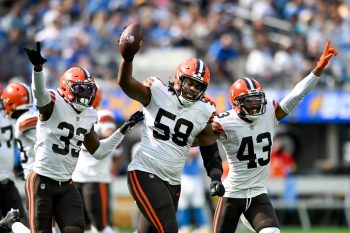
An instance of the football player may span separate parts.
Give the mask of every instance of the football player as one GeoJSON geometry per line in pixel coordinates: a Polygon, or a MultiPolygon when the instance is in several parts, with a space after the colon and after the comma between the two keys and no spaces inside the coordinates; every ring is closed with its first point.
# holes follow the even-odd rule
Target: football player
{"type": "MultiPolygon", "coordinates": [[[[94,232],[109,233],[115,233],[111,226],[110,211],[110,191],[111,174],[110,167],[113,156],[119,156],[122,149],[118,148],[110,154],[112,155],[101,160],[97,160],[92,157],[87,150],[83,147],[80,153],[76,168],[73,173],[72,179],[76,184],[82,196],[85,213],[85,220],[88,225],[90,225],[94,232]]],[[[108,138],[116,129],[116,123],[114,115],[110,110],[102,109],[97,110],[98,115],[98,120],[94,127],[100,139],[108,138]]],[[[95,109],[97,109],[101,100],[101,89],[99,88],[96,93],[96,96],[92,104],[95,109]]]]}
{"type": "Polygon", "coordinates": [[[85,225],[83,203],[79,192],[73,182],[71,177],[76,165],[82,144],[95,159],[103,159],[112,153],[119,144],[128,130],[144,118],[140,111],[135,114],[108,138],[100,140],[93,127],[97,120],[97,112],[91,107],[96,91],[96,87],[93,77],[86,69],[78,67],[70,68],[61,76],[57,90],[47,90],[42,71],[43,64],[48,60],[42,57],[40,50],[40,42],[36,42],[36,49],[24,49],[30,61],[33,65],[32,84],[32,90],[35,103],[39,111],[39,118],[37,126],[37,139],[34,147],[35,159],[32,170],[26,180],[26,192],[29,205],[29,224],[32,232],[50,232],[53,215],[62,233],[83,233],[85,225]]]}
{"type": "Polygon", "coordinates": [[[263,233],[280,233],[280,226],[274,209],[267,194],[266,182],[269,175],[271,148],[276,127],[280,121],[290,113],[310,90],[316,85],[324,69],[327,65],[332,57],[337,55],[336,49],[330,47],[330,41],[328,41],[323,53],[319,59],[317,65],[308,76],[298,83],[290,93],[279,103],[273,100],[266,98],[263,90],[259,82],[252,78],[243,78],[239,79],[232,84],[229,95],[231,104],[233,108],[216,116],[212,125],[217,136],[224,147],[229,165],[229,172],[227,177],[224,181],[225,190],[226,190],[224,197],[219,198],[213,222],[214,233],[230,233],[235,231],[241,214],[243,213],[245,217],[256,232],[263,233]]]}
{"type": "Polygon", "coordinates": [[[9,84],[4,90],[1,96],[3,103],[5,114],[8,117],[16,120],[15,128],[14,133],[18,148],[20,152],[21,158],[21,163],[23,170],[25,179],[32,167],[34,160],[34,152],[33,147],[35,143],[36,139],[36,124],[38,120],[38,112],[33,110],[33,104],[31,92],[30,88],[24,83],[20,82],[15,82],[9,84]]]}
{"type": "Polygon", "coordinates": [[[201,59],[191,58],[183,61],[178,67],[170,85],[163,84],[160,79],[153,77],[146,79],[144,85],[132,77],[132,59],[123,59],[119,65],[118,82],[123,91],[131,98],[142,104],[145,117],[142,127],[142,137],[140,145],[128,167],[128,183],[129,189],[141,212],[137,233],[156,232],[178,232],[178,227],[176,216],[181,184],[181,174],[191,146],[195,144],[201,146],[201,152],[206,170],[211,179],[211,195],[223,196],[224,188],[221,182],[222,169],[221,160],[216,142],[213,136],[213,131],[210,123],[216,113],[215,107],[203,98],[210,81],[210,70],[201,59]]]}
{"type": "MultiPolygon", "coordinates": [[[[1,153],[0,160],[0,216],[4,216],[12,208],[18,209],[21,213],[20,220],[23,224],[28,225],[28,220],[27,215],[23,204],[21,196],[14,182],[14,176],[13,172],[15,155],[13,126],[15,122],[14,119],[7,117],[5,113],[7,112],[8,108],[8,100],[1,97],[0,100],[1,105],[0,116],[0,149],[1,153]]],[[[24,101],[29,102],[31,97],[29,91],[25,90],[27,94],[23,97],[24,101]]],[[[7,93],[6,90],[0,95],[2,96],[7,93]]],[[[0,92],[2,92],[2,89],[0,85],[0,92]]]]}
{"type": "MultiPolygon", "coordinates": [[[[14,131],[15,139],[17,146],[20,153],[21,163],[23,170],[24,175],[24,179],[26,179],[29,173],[32,168],[35,158],[34,151],[34,147],[36,140],[36,126],[38,119],[38,114],[37,110],[33,108],[33,103],[31,91],[29,87],[25,83],[19,82],[14,82],[16,83],[11,83],[6,87],[1,96],[1,98],[4,104],[5,115],[10,118],[16,120],[14,131]]],[[[53,232],[56,232],[54,225],[53,227],[53,232]]]]}

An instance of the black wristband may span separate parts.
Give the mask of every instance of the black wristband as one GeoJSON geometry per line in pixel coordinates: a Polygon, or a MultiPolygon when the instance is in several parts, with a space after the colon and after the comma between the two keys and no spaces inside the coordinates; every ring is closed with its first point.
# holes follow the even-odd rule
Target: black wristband
{"type": "Polygon", "coordinates": [[[41,72],[42,70],[42,65],[41,64],[39,65],[35,65],[34,67],[34,71],[37,72],[41,72]]]}
{"type": "Polygon", "coordinates": [[[221,174],[215,173],[211,175],[211,180],[217,181],[221,181],[221,174]]]}
{"type": "Polygon", "coordinates": [[[131,63],[133,61],[134,57],[132,57],[128,59],[124,59],[125,62],[131,63]]]}

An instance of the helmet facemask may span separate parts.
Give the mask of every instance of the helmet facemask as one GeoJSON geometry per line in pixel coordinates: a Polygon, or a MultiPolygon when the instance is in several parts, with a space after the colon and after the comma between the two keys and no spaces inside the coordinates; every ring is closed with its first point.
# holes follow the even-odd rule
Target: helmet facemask
{"type": "Polygon", "coordinates": [[[73,107],[76,111],[81,112],[92,105],[92,103],[95,97],[97,88],[93,78],[87,70],[83,68],[77,67],[73,67],[69,69],[61,76],[57,90],[62,97],[73,107]]]}
{"type": "Polygon", "coordinates": [[[261,92],[257,90],[253,90],[255,91],[252,91],[248,94],[242,95],[235,98],[234,103],[240,111],[238,114],[242,117],[243,117],[251,121],[254,121],[258,119],[261,115],[265,113],[266,109],[266,100],[264,92],[261,92]]]}
{"type": "Polygon", "coordinates": [[[181,104],[185,106],[189,106],[201,99],[205,92],[207,88],[206,84],[199,80],[196,80],[194,77],[182,76],[178,79],[180,80],[179,87],[175,89],[178,98],[181,104]]]}
{"type": "Polygon", "coordinates": [[[93,82],[89,82],[85,81],[85,82],[78,81],[71,87],[69,87],[74,96],[74,98],[71,102],[71,104],[76,110],[81,112],[82,111],[91,106],[92,103],[95,96],[96,90],[96,86],[93,82]]]}
{"type": "Polygon", "coordinates": [[[181,105],[187,107],[193,105],[197,101],[201,99],[205,92],[210,81],[210,73],[209,69],[201,59],[191,58],[183,61],[178,67],[175,75],[173,79],[172,88],[175,92],[181,105]]]}

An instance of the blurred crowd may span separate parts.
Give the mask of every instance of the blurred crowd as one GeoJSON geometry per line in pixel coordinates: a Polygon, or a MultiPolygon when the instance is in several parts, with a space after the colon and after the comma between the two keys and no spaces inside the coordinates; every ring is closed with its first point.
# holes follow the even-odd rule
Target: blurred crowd
{"type": "Polygon", "coordinates": [[[145,37],[142,53],[146,53],[149,48],[169,49],[184,48],[194,49],[196,55],[206,61],[210,65],[213,85],[226,85],[242,75],[255,77],[266,86],[274,88],[289,88],[305,75],[316,62],[326,40],[330,39],[341,54],[335,58],[318,86],[326,88],[350,88],[349,50],[350,46],[350,0],[344,0],[197,0],[29,0],[2,0],[0,8],[0,50],[2,55],[0,59],[1,83],[7,82],[14,77],[29,83],[30,77],[30,67],[23,53],[23,47],[36,41],[42,41],[44,57],[48,59],[45,72],[49,81],[48,85],[54,86],[63,71],[72,66],[83,66],[96,76],[104,80],[115,80],[119,58],[117,40],[124,27],[136,21],[142,24],[145,37]]]}

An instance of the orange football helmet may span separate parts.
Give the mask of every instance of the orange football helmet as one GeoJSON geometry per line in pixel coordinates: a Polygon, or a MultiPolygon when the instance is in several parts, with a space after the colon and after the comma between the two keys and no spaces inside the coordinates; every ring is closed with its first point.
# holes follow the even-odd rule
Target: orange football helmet
{"type": "Polygon", "coordinates": [[[31,91],[27,85],[21,82],[13,82],[15,83],[10,83],[4,90],[1,95],[1,99],[3,103],[3,110],[4,108],[6,116],[11,116],[15,111],[22,110],[27,110],[32,107],[33,107],[33,101],[31,93],[31,91]]]}
{"type": "Polygon", "coordinates": [[[98,88],[97,86],[95,97],[92,103],[92,107],[96,109],[100,106],[102,99],[102,92],[101,88],[98,88]]]}
{"type": "Polygon", "coordinates": [[[190,105],[202,98],[209,84],[210,80],[210,73],[209,69],[205,63],[201,59],[191,58],[182,62],[178,67],[175,75],[173,79],[173,86],[176,94],[181,104],[186,105],[190,105]],[[190,93],[191,91],[185,88],[184,89],[184,85],[187,81],[191,82],[196,86],[198,86],[200,91],[197,93],[190,93]]]}
{"type": "Polygon", "coordinates": [[[83,68],[77,67],[72,67],[65,72],[61,77],[59,81],[58,91],[60,95],[78,111],[82,111],[86,108],[91,106],[93,101],[95,97],[96,91],[97,88],[93,78],[87,70],[83,68]]]}
{"type": "Polygon", "coordinates": [[[231,105],[235,110],[239,116],[247,119],[251,121],[255,121],[261,115],[265,113],[266,109],[266,100],[265,95],[259,82],[254,79],[245,77],[237,80],[231,85],[229,96],[231,105]]]}

